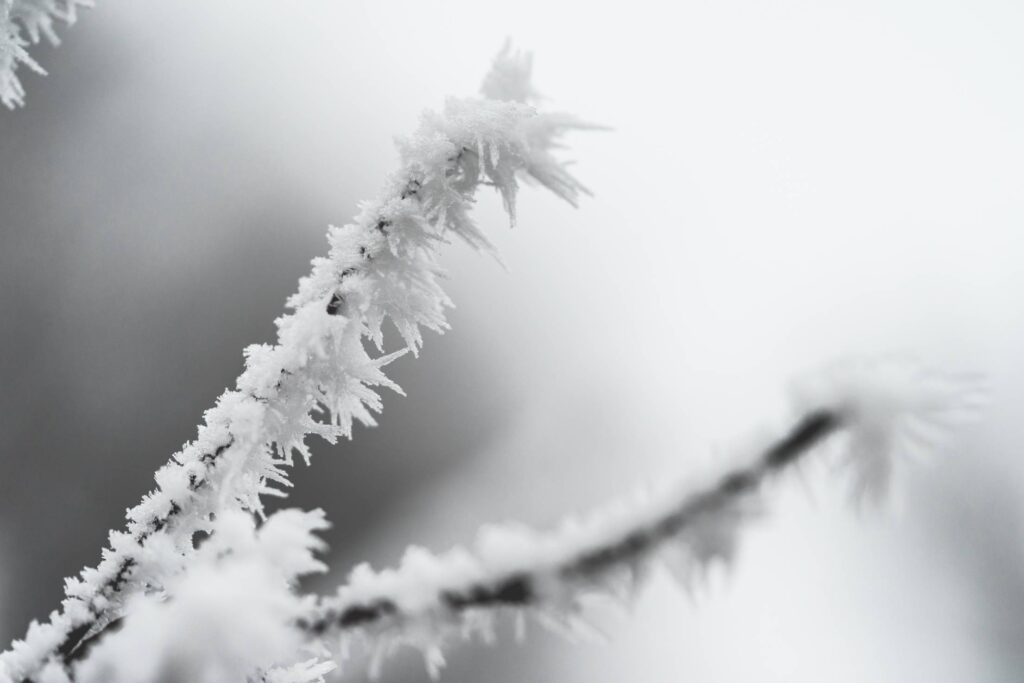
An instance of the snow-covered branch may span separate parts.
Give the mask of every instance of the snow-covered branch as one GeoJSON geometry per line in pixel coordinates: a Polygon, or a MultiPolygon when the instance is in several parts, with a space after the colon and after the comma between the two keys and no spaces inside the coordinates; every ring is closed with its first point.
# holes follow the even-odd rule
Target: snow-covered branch
{"type": "Polygon", "coordinates": [[[24,104],[25,91],[16,73],[19,65],[23,65],[39,73],[46,73],[29,55],[26,47],[39,42],[44,36],[54,46],[60,43],[54,24],[59,21],[71,26],[76,20],[78,8],[94,6],[92,0],[0,0],[0,101],[10,109],[24,104]]]}
{"type": "Polygon", "coordinates": [[[379,198],[364,205],[354,223],[328,230],[329,255],[314,259],[311,270],[287,304],[294,311],[277,319],[278,343],[247,347],[245,368],[234,390],[225,391],[206,414],[197,436],[155,473],[157,488],[127,513],[127,530],[112,532],[100,564],[66,581],[66,598],[45,624],[32,623],[25,638],[0,655],[0,681],[31,679],[49,662],[61,669],[77,643],[98,633],[122,614],[131,596],[167,590],[168,566],[184,570],[193,554],[196,533],[213,531],[213,520],[239,508],[263,515],[263,494],[283,495],[295,452],[310,461],[305,437],[315,434],[331,442],[350,436],[354,421],[374,425],[373,413],[382,409],[377,387],[399,388],[383,373],[383,366],[410,349],[415,355],[422,344],[421,328],[442,332],[447,326],[444,310],[451,304],[438,282],[437,250],[452,234],[479,248],[488,243],[469,215],[480,185],[496,187],[512,217],[519,176],[528,176],[572,203],[584,189],[552,153],[565,131],[587,127],[571,116],[543,113],[519,99],[528,92],[529,61],[505,50],[495,61],[495,71],[505,74],[500,83],[490,76],[486,81],[489,99],[449,99],[441,113],[425,113],[416,133],[399,143],[401,167],[387,182],[379,198]],[[383,353],[383,321],[391,320],[406,346],[397,352],[383,353]],[[370,355],[363,338],[373,341],[379,355],[370,355]]]}
{"type": "Polygon", "coordinates": [[[581,520],[569,519],[553,532],[539,533],[520,526],[484,529],[472,550],[457,548],[437,557],[418,547],[408,550],[399,568],[375,572],[366,565],[357,567],[335,596],[324,598],[298,624],[310,639],[329,645],[340,640],[342,657],[360,642],[370,649],[372,670],[379,667],[381,658],[403,644],[421,648],[431,670],[443,664],[442,647],[451,638],[479,633],[490,640],[496,614],[513,610],[520,620],[532,615],[547,625],[571,627],[580,617],[580,598],[599,593],[627,599],[653,563],[665,563],[685,585],[716,561],[731,561],[742,526],[766,508],[761,495],[763,487],[827,441],[836,441],[845,462],[853,471],[854,498],[884,494],[892,470],[906,457],[936,448],[940,437],[975,409],[981,394],[970,382],[925,372],[911,363],[888,360],[838,364],[798,385],[792,428],[745,455],[733,466],[698,480],[647,492],[581,520]]]}

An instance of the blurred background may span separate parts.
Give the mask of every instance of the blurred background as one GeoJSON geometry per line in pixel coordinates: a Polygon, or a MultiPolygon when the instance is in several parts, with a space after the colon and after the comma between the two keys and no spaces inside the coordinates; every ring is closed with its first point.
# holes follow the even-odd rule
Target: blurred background
{"type": "MultiPolygon", "coordinates": [[[[841,478],[815,467],[775,491],[773,513],[746,535],[738,563],[691,597],[657,575],[632,614],[594,613],[609,641],[570,643],[536,628],[519,644],[508,626],[496,646],[468,645],[453,650],[444,681],[1019,681],[1024,670],[1024,467],[1019,456],[1024,392],[1024,5],[1010,0],[631,2],[328,2],[135,0],[99,3],[53,48],[34,49],[50,76],[26,74],[27,107],[0,115],[0,637],[5,643],[59,603],[63,577],[96,562],[107,532],[152,484],[152,472],[193,435],[202,413],[241,370],[244,345],[273,339],[273,321],[312,257],[325,251],[325,227],[346,222],[395,165],[392,137],[412,131],[421,108],[442,106],[445,95],[472,95],[505,37],[536,53],[535,82],[555,106],[615,128],[571,140],[577,173],[596,193],[576,211],[539,191],[523,191],[519,225],[510,232],[496,197],[483,197],[478,211],[508,269],[459,245],[446,252],[453,330],[392,367],[408,396],[387,395],[380,425],[335,448],[318,443],[312,468],[297,467],[294,505],[325,508],[331,521],[332,575],[311,587],[327,590],[358,560],[391,565],[410,542],[438,549],[469,540],[480,523],[513,520],[545,526],[643,483],[709,466],[741,436],[779,414],[788,378],[829,359],[850,354],[908,352],[944,369],[982,371],[991,379],[989,411],[931,464],[910,471],[891,510],[857,515],[845,502],[841,478]]],[[[418,655],[387,661],[383,681],[427,681],[418,655]]]]}

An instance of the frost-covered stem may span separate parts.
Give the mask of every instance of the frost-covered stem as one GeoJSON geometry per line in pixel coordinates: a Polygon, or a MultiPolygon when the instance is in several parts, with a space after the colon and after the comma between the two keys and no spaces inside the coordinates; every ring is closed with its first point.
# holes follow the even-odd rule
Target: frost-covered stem
{"type": "Polygon", "coordinates": [[[440,332],[447,328],[445,310],[451,303],[440,286],[436,252],[451,234],[481,248],[488,243],[469,216],[481,184],[497,188],[512,219],[519,175],[527,175],[572,204],[584,189],[552,154],[564,132],[584,126],[570,116],[540,112],[515,98],[528,91],[529,62],[505,51],[494,64],[503,79],[485,81],[486,99],[448,100],[443,113],[426,113],[416,134],[398,144],[402,168],[390,178],[379,198],[364,205],[354,223],[328,231],[329,256],[313,260],[313,269],[287,303],[293,312],[277,319],[278,343],[246,348],[246,367],[233,390],[224,392],[206,416],[197,436],[156,473],[157,488],[128,512],[127,530],[113,532],[99,565],[66,582],[66,598],[45,624],[32,623],[27,636],[0,655],[0,682],[29,680],[49,662],[64,666],[75,646],[119,617],[127,599],[139,592],[160,591],[175,569],[184,570],[195,551],[192,537],[212,528],[213,520],[224,512],[241,509],[263,514],[263,494],[281,495],[295,452],[309,462],[308,435],[318,435],[333,443],[340,437],[350,437],[354,420],[371,426],[382,402],[374,387],[383,386],[401,391],[382,371],[383,366],[410,349],[415,354],[422,344],[421,327],[440,332]],[[383,321],[390,319],[406,346],[395,353],[383,353],[383,321]],[[373,342],[379,355],[370,356],[363,339],[373,342]]]}
{"type": "MultiPolygon", "coordinates": [[[[725,472],[707,488],[685,494],[670,507],[652,518],[638,516],[635,526],[616,530],[552,561],[544,553],[534,554],[540,560],[536,566],[526,566],[474,580],[462,585],[447,584],[434,595],[420,595],[424,612],[410,613],[400,606],[400,600],[383,593],[369,598],[362,596],[358,600],[346,599],[344,587],[340,597],[323,599],[316,615],[299,623],[301,629],[318,638],[337,632],[386,627],[426,619],[425,611],[437,611],[436,618],[442,620],[473,610],[509,607],[517,608],[544,607],[556,593],[560,602],[569,593],[588,586],[601,585],[608,574],[620,568],[627,570],[639,566],[654,550],[679,537],[687,528],[718,515],[729,515],[741,498],[758,490],[769,477],[791,465],[844,426],[841,413],[833,410],[819,410],[808,414],[787,434],[767,448],[754,462],[725,472]]],[[[396,592],[405,592],[406,586],[391,585],[396,592]]],[[[538,548],[550,539],[537,537],[538,548]]]]}
{"type": "Polygon", "coordinates": [[[833,453],[850,472],[856,501],[883,495],[893,470],[904,456],[918,456],[936,448],[952,426],[973,414],[985,398],[977,379],[932,373],[909,361],[891,358],[840,362],[795,384],[792,426],[773,440],[745,452],[735,463],[702,478],[655,490],[600,510],[583,520],[568,519],[551,532],[540,533],[518,526],[484,528],[471,549],[457,548],[437,556],[419,548],[409,548],[398,567],[377,572],[360,564],[335,595],[323,598],[296,624],[311,640],[327,645],[340,638],[344,654],[350,642],[369,646],[376,667],[381,657],[403,643],[423,649],[429,668],[443,664],[441,648],[448,638],[478,631],[489,638],[495,613],[505,608],[552,625],[576,623],[582,597],[595,593],[628,595],[649,566],[662,561],[686,583],[703,573],[714,561],[731,561],[743,526],[764,508],[761,494],[764,484],[796,466],[816,448],[833,439],[842,447],[833,453]]]}

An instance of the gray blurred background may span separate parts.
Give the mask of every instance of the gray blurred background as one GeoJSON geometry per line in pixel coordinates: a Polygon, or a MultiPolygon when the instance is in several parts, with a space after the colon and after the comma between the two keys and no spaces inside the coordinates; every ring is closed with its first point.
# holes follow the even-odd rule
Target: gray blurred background
{"type": "MultiPolygon", "coordinates": [[[[1017,451],[1024,431],[1024,193],[1024,6],[1014,2],[821,2],[730,0],[719,3],[402,2],[107,0],[64,34],[64,46],[34,50],[50,76],[26,75],[28,107],[0,114],[0,640],[7,641],[59,603],[63,577],[97,561],[106,533],[152,484],[152,472],[193,433],[202,412],[239,373],[244,345],[273,339],[273,321],[312,257],[324,252],[326,225],[346,222],[395,164],[391,137],[411,131],[421,108],[442,106],[443,96],[472,94],[506,35],[537,53],[536,83],[555,105],[616,128],[572,140],[578,173],[596,194],[575,211],[536,191],[523,192],[519,226],[510,232],[495,197],[483,198],[478,215],[494,237],[508,270],[460,246],[448,252],[453,330],[392,367],[408,398],[387,395],[379,429],[359,429],[352,443],[318,447],[312,468],[297,467],[294,505],[325,508],[331,520],[332,575],[312,587],[327,590],[358,560],[391,565],[410,542],[441,549],[470,539],[479,523],[515,519],[543,526],[644,482],[708,466],[742,434],[779,413],[787,378],[824,360],[847,354],[909,351],[942,368],[983,371],[992,379],[992,407],[933,462],[910,472],[891,511],[857,515],[844,503],[842,482],[823,468],[808,467],[805,483],[779,487],[774,513],[747,536],[738,564],[689,597],[658,575],[631,615],[594,612],[610,640],[572,644],[536,629],[518,645],[507,628],[497,646],[471,645],[452,651],[445,681],[1020,681],[1024,675],[1024,470],[1017,451]]],[[[385,664],[384,681],[426,681],[422,665],[411,654],[385,664]]]]}

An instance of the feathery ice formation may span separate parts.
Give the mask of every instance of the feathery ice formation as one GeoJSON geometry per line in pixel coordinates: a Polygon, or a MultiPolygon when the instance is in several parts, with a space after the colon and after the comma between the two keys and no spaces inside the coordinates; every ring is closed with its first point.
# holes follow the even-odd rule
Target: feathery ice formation
{"type": "Polygon", "coordinates": [[[25,638],[0,655],[0,682],[32,680],[48,662],[51,670],[63,668],[78,643],[93,636],[123,614],[128,599],[137,594],[167,591],[165,564],[184,567],[194,554],[193,537],[213,529],[212,520],[238,508],[263,516],[262,494],[282,495],[289,483],[286,469],[297,452],[308,462],[307,435],[317,435],[333,443],[340,437],[350,437],[353,421],[374,425],[373,413],[382,409],[377,387],[399,388],[384,375],[383,366],[409,349],[415,354],[422,344],[421,328],[442,332],[447,326],[445,310],[451,303],[438,283],[437,249],[453,234],[480,248],[488,243],[469,215],[480,185],[495,186],[512,218],[519,176],[526,175],[573,204],[584,190],[554,153],[564,132],[588,127],[571,116],[545,113],[516,98],[529,91],[529,59],[504,50],[495,61],[495,70],[506,75],[501,83],[487,77],[489,99],[448,99],[442,113],[426,113],[414,135],[399,142],[401,169],[391,176],[379,198],[364,205],[354,223],[328,230],[329,254],[316,260],[287,304],[294,311],[277,319],[277,344],[251,346],[245,350],[246,366],[234,390],[225,391],[206,414],[197,436],[155,474],[157,488],[127,513],[127,530],[112,532],[99,564],[66,581],[66,598],[46,623],[32,623],[25,638]],[[384,354],[382,327],[387,318],[397,329],[407,349],[384,354]],[[363,343],[370,339],[381,353],[374,358],[363,343]]]}
{"type": "Polygon", "coordinates": [[[70,25],[76,21],[78,8],[94,6],[92,0],[0,0],[0,101],[10,109],[24,104],[25,91],[16,73],[19,65],[23,65],[40,74],[46,73],[27,52],[27,46],[40,42],[43,36],[53,45],[61,43],[53,25],[58,21],[70,25]]]}

